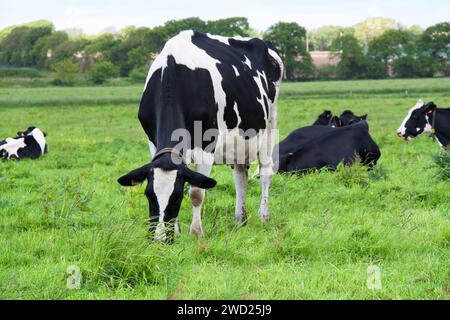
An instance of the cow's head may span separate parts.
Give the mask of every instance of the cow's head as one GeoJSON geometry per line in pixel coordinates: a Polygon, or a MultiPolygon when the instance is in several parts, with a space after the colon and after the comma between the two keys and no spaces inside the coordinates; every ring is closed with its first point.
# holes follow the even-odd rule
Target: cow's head
{"type": "Polygon", "coordinates": [[[342,127],[343,125],[343,124],[341,120],[338,116],[333,116],[329,125],[334,128],[338,127],[342,127]]]}
{"type": "Polygon", "coordinates": [[[155,159],[150,163],[132,171],[118,179],[118,183],[124,186],[135,186],[147,180],[147,185],[145,193],[149,203],[150,230],[153,235],[156,231],[156,237],[160,238],[164,237],[169,243],[172,239],[175,226],[184,194],[184,185],[186,182],[193,186],[203,189],[207,189],[212,188],[216,185],[216,181],[204,175],[191,170],[183,163],[177,164],[172,160],[173,154],[163,154],[155,159]],[[164,226],[165,232],[159,229],[164,226]]]}
{"type": "Polygon", "coordinates": [[[42,135],[45,137],[48,135],[44,132],[43,132],[38,128],[34,126],[30,126],[32,127],[28,127],[26,131],[21,131],[17,132],[17,136],[20,137],[25,137],[29,135],[34,135],[35,132],[42,132],[42,135]]]}
{"type": "Polygon", "coordinates": [[[367,114],[360,116],[355,115],[351,110],[345,110],[341,115],[339,118],[340,118],[342,126],[347,126],[358,122],[367,119],[367,114]]]}
{"type": "Polygon", "coordinates": [[[426,104],[421,100],[419,100],[414,107],[412,107],[405,118],[400,126],[397,131],[397,135],[409,141],[414,138],[425,132],[432,132],[432,115],[437,107],[433,102],[426,104]]]}
{"type": "Polygon", "coordinates": [[[328,110],[326,110],[321,114],[319,115],[314,125],[325,125],[325,126],[330,124],[333,117],[332,112],[328,110]]]}

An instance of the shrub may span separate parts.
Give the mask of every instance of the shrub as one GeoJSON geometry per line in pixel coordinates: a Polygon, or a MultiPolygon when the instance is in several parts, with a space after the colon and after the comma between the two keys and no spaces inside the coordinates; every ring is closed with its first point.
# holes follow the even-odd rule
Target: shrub
{"type": "Polygon", "coordinates": [[[366,77],[370,79],[380,79],[387,78],[388,74],[387,76],[386,66],[382,63],[371,59],[367,59],[366,62],[366,77]]]}
{"type": "Polygon", "coordinates": [[[100,61],[102,62],[95,63],[93,67],[89,69],[87,73],[90,80],[95,84],[103,84],[109,79],[118,75],[118,69],[109,61],[100,61]]]}
{"type": "Polygon", "coordinates": [[[450,180],[450,151],[445,150],[441,150],[440,152],[434,155],[433,156],[434,165],[433,166],[437,168],[438,172],[437,174],[438,178],[445,180],[450,180]]]}
{"type": "Polygon", "coordinates": [[[53,64],[52,68],[55,73],[53,82],[55,85],[70,86],[74,85],[76,81],[78,70],[77,65],[70,59],[66,59],[53,64]]]}
{"type": "Polygon", "coordinates": [[[42,77],[41,76],[40,72],[36,69],[32,68],[0,68],[0,78],[7,78],[11,77],[11,78],[15,77],[20,78],[20,77],[25,78],[32,78],[30,79],[42,77]]]}
{"type": "Polygon", "coordinates": [[[335,79],[337,76],[337,66],[333,65],[323,65],[325,66],[317,67],[316,70],[316,78],[322,80],[331,79],[335,79]]]}
{"type": "Polygon", "coordinates": [[[422,56],[414,57],[408,56],[402,57],[395,61],[393,66],[395,74],[399,77],[403,78],[420,77],[432,77],[437,70],[437,65],[435,61],[432,57],[421,55],[422,56]]]}
{"type": "Polygon", "coordinates": [[[134,68],[130,73],[130,78],[135,82],[142,82],[146,80],[147,72],[142,68],[134,68]]]}
{"type": "Polygon", "coordinates": [[[358,185],[362,187],[366,187],[369,183],[369,176],[367,168],[362,165],[359,157],[356,157],[355,162],[350,165],[346,165],[342,162],[337,166],[336,171],[336,179],[341,182],[344,186],[348,187],[352,187],[354,185],[358,185]]]}

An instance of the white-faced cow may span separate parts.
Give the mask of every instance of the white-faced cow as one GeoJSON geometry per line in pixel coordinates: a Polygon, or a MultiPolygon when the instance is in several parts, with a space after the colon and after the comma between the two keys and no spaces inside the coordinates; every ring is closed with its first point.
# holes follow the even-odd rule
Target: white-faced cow
{"type": "Polygon", "coordinates": [[[410,110],[397,131],[397,135],[404,138],[405,140],[409,141],[423,133],[432,133],[439,144],[445,148],[450,148],[450,108],[445,109],[439,108],[432,102],[426,104],[421,100],[419,100],[414,107],[410,109],[410,110]]]}
{"type": "Polygon", "coordinates": [[[139,108],[138,118],[149,140],[152,161],[120,178],[118,182],[125,187],[148,181],[145,193],[149,202],[150,230],[158,238],[162,225],[166,228],[162,238],[170,241],[178,223],[177,219],[183,197],[183,186],[185,182],[190,184],[189,196],[193,207],[193,219],[189,232],[199,235],[203,233],[201,218],[201,207],[206,189],[214,187],[217,182],[208,177],[214,163],[233,165],[236,194],[235,223],[246,223],[245,206],[249,164],[259,158],[260,166],[262,195],[259,212],[261,220],[269,220],[268,198],[272,175],[272,150],[270,130],[276,129],[277,117],[277,101],[283,69],[282,61],[271,44],[258,39],[242,38],[229,38],[185,30],[168,41],[150,68],[139,108]],[[196,164],[196,172],[186,166],[191,161],[196,164]],[[194,137],[188,140],[185,136],[194,137]]]}
{"type": "Polygon", "coordinates": [[[7,160],[14,159],[22,159],[27,158],[36,159],[38,158],[47,151],[47,145],[45,137],[47,135],[38,128],[34,127],[30,127],[25,131],[19,131],[16,138],[7,138],[0,142],[0,157],[7,160]]]}
{"type": "Polygon", "coordinates": [[[352,164],[358,155],[361,162],[370,168],[376,164],[381,154],[379,148],[370,136],[367,121],[358,121],[356,123],[342,127],[334,128],[327,126],[318,126],[316,125],[300,128],[289,134],[288,137],[279,143],[279,154],[278,171],[284,173],[302,173],[314,169],[327,168],[333,170],[342,162],[347,165],[352,164]]]}

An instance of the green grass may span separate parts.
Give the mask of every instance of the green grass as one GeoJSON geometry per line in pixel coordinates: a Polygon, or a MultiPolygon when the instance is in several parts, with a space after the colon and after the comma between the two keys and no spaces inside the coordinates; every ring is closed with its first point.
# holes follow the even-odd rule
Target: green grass
{"type": "Polygon", "coordinates": [[[410,80],[302,83],[283,85],[279,109],[279,125],[281,138],[297,127],[310,124],[326,108],[339,112],[351,107],[357,114],[368,113],[371,133],[381,148],[382,156],[374,171],[368,172],[358,166],[342,168],[335,173],[322,171],[303,176],[276,176],[270,193],[271,222],[265,225],[258,220],[259,180],[253,179],[249,182],[248,199],[249,224],[241,229],[233,225],[234,187],[231,168],[216,166],[211,174],[219,184],[207,193],[203,208],[204,237],[199,239],[187,234],[192,215],[189,200],[185,196],[180,213],[182,233],[172,246],[147,242],[146,236],[148,212],[143,186],[125,189],[115,182],[119,176],[147,162],[149,158],[145,136],[136,117],[142,86],[80,88],[0,88],[0,137],[9,136],[31,124],[37,125],[48,133],[49,153],[36,161],[0,162],[0,298],[29,299],[137,299],[196,298],[258,299],[448,299],[450,256],[450,202],[447,157],[440,155],[438,144],[425,136],[408,143],[395,136],[395,130],[409,109],[419,97],[434,101],[439,105],[450,106],[450,79],[410,80]],[[81,268],[83,278],[81,290],[66,289],[67,267],[74,264],[81,268]],[[366,285],[367,267],[376,264],[381,270],[382,290],[369,290],[366,285]],[[417,89],[408,96],[388,90],[401,89],[405,86],[417,89]],[[352,97],[345,94],[350,87],[355,88],[352,97]]]}

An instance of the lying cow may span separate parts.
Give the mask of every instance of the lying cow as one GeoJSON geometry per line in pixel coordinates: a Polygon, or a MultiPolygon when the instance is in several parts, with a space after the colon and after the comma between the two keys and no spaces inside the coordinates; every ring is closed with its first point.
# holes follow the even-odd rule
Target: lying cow
{"type": "Polygon", "coordinates": [[[404,138],[405,140],[409,141],[423,133],[432,133],[434,137],[441,147],[450,148],[450,108],[445,109],[439,108],[432,102],[426,104],[421,100],[419,100],[414,107],[410,110],[397,131],[397,135],[404,138]]]}
{"type": "Polygon", "coordinates": [[[34,127],[30,127],[25,131],[21,131],[17,133],[17,137],[13,138],[7,138],[0,142],[0,158],[8,159],[22,159],[26,158],[37,159],[42,155],[47,152],[46,134],[38,128],[34,127]]]}
{"type": "Polygon", "coordinates": [[[191,185],[189,194],[193,209],[193,217],[190,232],[199,235],[203,233],[201,218],[201,208],[206,189],[215,187],[216,181],[208,177],[214,163],[233,165],[236,195],[235,222],[239,224],[246,222],[246,193],[248,181],[248,165],[258,158],[260,162],[262,195],[259,213],[262,220],[269,220],[268,198],[272,175],[272,148],[262,149],[257,140],[268,142],[267,132],[276,128],[278,91],[283,71],[282,60],[272,45],[258,39],[240,38],[229,38],[190,31],[184,31],[168,41],[150,68],[139,109],[138,118],[148,137],[152,162],[121,177],[117,181],[124,186],[131,186],[148,181],[145,193],[149,203],[150,231],[156,238],[170,241],[178,223],[177,219],[183,197],[183,187],[186,182],[191,185]],[[194,138],[180,146],[179,141],[172,136],[181,133],[194,138]],[[252,150],[239,150],[234,145],[252,145],[257,147],[252,150]],[[196,165],[196,172],[188,168],[186,163],[192,160],[196,165]],[[205,137],[212,132],[218,133],[213,139],[205,137]],[[253,135],[245,136],[241,132],[253,131],[253,135]],[[201,135],[200,142],[195,139],[196,133],[201,135]],[[205,140],[214,142],[207,144],[205,140]]]}
{"type": "Polygon", "coordinates": [[[288,137],[279,143],[279,156],[278,171],[294,173],[299,172],[304,172],[314,169],[326,168],[334,170],[341,161],[347,165],[353,163],[356,159],[356,154],[362,162],[370,168],[376,164],[381,154],[379,148],[370,136],[367,121],[361,121],[347,126],[336,128],[325,126],[310,126],[298,129],[288,135],[288,137]]]}

